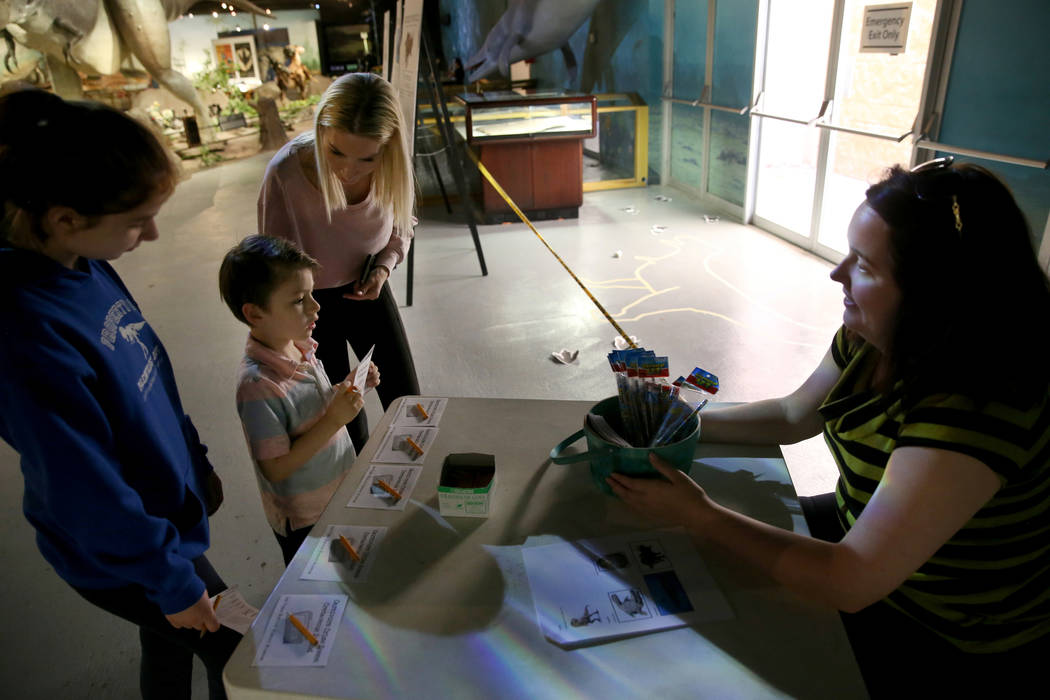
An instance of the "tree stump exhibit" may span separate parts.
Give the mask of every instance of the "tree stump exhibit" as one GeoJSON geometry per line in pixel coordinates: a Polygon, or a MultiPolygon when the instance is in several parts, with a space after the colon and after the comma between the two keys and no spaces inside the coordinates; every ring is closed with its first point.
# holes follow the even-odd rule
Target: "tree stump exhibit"
{"type": "Polygon", "coordinates": [[[260,141],[261,147],[264,151],[280,149],[288,138],[278,111],[275,99],[271,98],[260,98],[255,105],[259,117],[260,141]]]}

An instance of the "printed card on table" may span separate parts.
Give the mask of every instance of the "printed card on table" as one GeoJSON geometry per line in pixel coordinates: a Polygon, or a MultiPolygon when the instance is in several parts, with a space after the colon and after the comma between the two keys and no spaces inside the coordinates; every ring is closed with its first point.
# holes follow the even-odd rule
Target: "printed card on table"
{"type": "Polygon", "coordinates": [[[409,497],[422,471],[422,466],[407,466],[388,464],[377,465],[372,464],[356,488],[352,497],[346,507],[403,511],[408,503],[409,497]]]}
{"type": "Polygon", "coordinates": [[[437,427],[448,402],[448,398],[434,398],[406,397],[401,400],[392,424],[399,427],[437,427]]]}
{"type": "Polygon", "coordinates": [[[571,647],[703,622],[727,619],[733,616],[728,603],[686,535],[680,533],[660,531],[522,548],[523,556],[538,623],[545,636],[556,644],[571,647]]]}
{"type": "Polygon", "coordinates": [[[327,664],[347,601],[347,595],[321,595],[287,594],[280,597],[262,635],[261,641],[257,639],[257,651],[252,666],[287,666],[320,667],[327,664]],[[300,626],[307,631],[313,640],[301,631],[300,626]]]}
{"type": "Polygon", "coordinates": [[[420,428],[406,427],[393,425],[389,429],[372,461],[383,463],[423,464],[427,453],[436,438],[438,432],[438,428],[420,428]]]}
{"type": "Polygon", "coordinates": [[[388,530],[384,527],[339,525],[333,525],[327,527],[323,536],[319,541],[300,577],[304,580],[339,581],[350,583],[360,583],[365,581],[372,567],[379,545],[388,530]],[[345,538],[360,560],[356,559],[340,538],[340,534],[345,538]]]}

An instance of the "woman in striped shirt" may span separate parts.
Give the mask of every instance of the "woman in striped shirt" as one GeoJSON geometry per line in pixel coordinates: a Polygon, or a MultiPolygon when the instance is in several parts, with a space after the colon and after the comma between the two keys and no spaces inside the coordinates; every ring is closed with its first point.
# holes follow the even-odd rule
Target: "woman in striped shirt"
{"type": "Polygon", "coordinates": [[[1007,188],[986,169],[941,158],[907,171],[897,167],[870,189],[849,224],[849,253],[830,275],[845,292],[843,325],[821,363],[803,385],[789,396],[704,412],[704,441],[790,444],[823,433],[841,472],[835,493],[801,500],[813,537],[780,530],[717,505],[693,480],[652,458],[668,481],[635,480],[616,475],[609,481],[619,497],[642,513],[688,527],[697,537],[754,565],[797,594],[843,611],[843,621],[872,696],[935,690],[1020,687],[1050,653],[1050,285],[1035,256],[1025,218],[1007,188]]]}

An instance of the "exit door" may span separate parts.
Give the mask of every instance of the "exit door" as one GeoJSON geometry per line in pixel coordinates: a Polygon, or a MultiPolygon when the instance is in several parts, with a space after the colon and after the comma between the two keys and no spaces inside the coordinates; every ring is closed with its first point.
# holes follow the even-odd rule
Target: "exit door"
{"type": "Polygon", "coordinates": [[[835,262],[847,251],[846,230],[854,210],[864,199],[865,190],[892,164],[910,165],[914,153],[910,137],[922,104],[931,41],[939,0],[917,0],[889,5],[881,22],[879,12],[872,12],[870,0],[766,0],[764,58],[756,66],[758,98],[751,115],[757,167],[752,168],[753,223],[835,262]],[[884,44],[883,50],[862,50],[862,39],[884,44]],[[901,8],[907,8],[907,26],[900,25],[901,8]]]}

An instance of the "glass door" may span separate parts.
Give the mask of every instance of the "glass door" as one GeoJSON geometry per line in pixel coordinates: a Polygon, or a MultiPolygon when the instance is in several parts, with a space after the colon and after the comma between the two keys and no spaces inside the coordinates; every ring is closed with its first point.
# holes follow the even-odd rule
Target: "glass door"
{"type": "Polygon", "coordinates": [[[761,97],[754,114],[758,145],[753,222],[834,261],[846,252],[846,228],[866,189],[893,163],[909,165],[912,157],[911,131],[921,105],[932,31],[938,0],[916,0],[899,4],[910,8],[906,41],[896,53],[861,51],[865,25],[865,8],[871,0],[769,0],[767,34],[761,97]]]}

